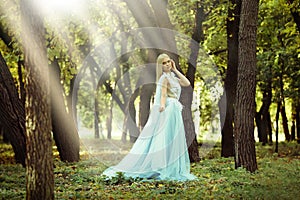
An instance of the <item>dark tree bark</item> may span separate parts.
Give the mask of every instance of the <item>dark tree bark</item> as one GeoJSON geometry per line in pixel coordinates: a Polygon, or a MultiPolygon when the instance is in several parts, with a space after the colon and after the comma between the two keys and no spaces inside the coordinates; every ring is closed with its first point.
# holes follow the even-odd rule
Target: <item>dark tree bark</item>
{"type": "Polygon", "coordinates": [[[0,136],[2,136],[2,141],[5,143],[10,144],[9,137],[8,139],[7,133],[4,132],[4,129],[2,125],[0,123],[0,136]]]}
{"type": "Polygon", "coordinates": [[[279,98],[277,104],[276,116],[275,120],[276,126],[276,130],[275,135],[276,139],[274,140],[276,140],[275,145],[275,153],[278,153],[278,143],[279,127],[279,117],[281,106],[281,102],[279,98]]]}
{"type": "Polygon", "coordinates": [[[21,33],[24,51],[25,80],[26,100],[25,108],[26,118],[26,148],[27,152],[26,161],[26,199],[30,200],[37,199],[54,199],[54,186],[53,163],[52,145],[51,126],[50,94],[47,57],[44,36],[45,33],[42,19],[37,10],[34,9],[34,1],[30,0],[21,0],[20,4],[23,28],[21,33]]]}
{"type": "Polygon", "coordinates": [[[285,136],[285,139],[286,141],[290,141],[290,136],[291,138],[289,131],[288,123],[288,119],[286,114],[285,105],[284,101],[283,100],[280,112],[281,114],[282,120],[282,124],[285,136]]]}
{"type": "Polygon", "coordinates": [[[281,63],[281,67],[280,80],[280,87],[281,103],[281,107],[280,114],[281,112],[282,122],[283,130],[285,135],[285,139],[286,141],[290,141],[290,135],[288,125],[288,120],[286,114],[285,107],[285,103],[284,86],[283,78],[284,68],[284,63],[281,63]]]}
{"type": "Polygon", "coordinates": [[[271,137],[268,141],[268,136],[270,136],[270,134],[272,134],[271,126],[270,115],[269,109],[272,101],[272,94],[271,79],[269,79],[266,87],[264,90],[263,95],[263,103],[259,111],[256,115],[256,120],[258,131],[259,134],[258,134],[260,142],[262,142],[263,145],[267,144],[269,140],[271,142],[272,142],[271,137]]]}
{"type": "Polygon", "coordinates": [[[139,94],[139,90],[135,90],[131,97],[130,97],[128,106],[129,112],[129,114],[127,119],[127,123],[129,127],[130,137],[130,142],[135,142],[138,137],[140,133],[140,132],[136,124],[136,110],[134,106],[134,103],[139,94]]]}
{"type": "Polygon", "coordinates": [[[228,7],[227,32],[228,59],[227,64],[226,77],[224,82],[225,94],[221,98],[221,102],[226,102],[221,104],[220,109],[221,113],[226,113],[224,117],[223,115],[220,120],[225,119],[225,121],[221,122],[222,128],[222,135],[221,146],[222,144],[221,155],[223,157],[227,157],[234,156],[234,140],[233,131],[234,109],[234,105],[236,94],[237,77],[238,61],[238,42],[239,24],[240,18],[241,0],[230,0],[231,4],[235,7],[228,7]],[[221,106],[227,106],[225,108],[221,106]]]}
{"type": "Polygon", "coordinates": [[[296,139],[296,132],[295,121],[292,121],[291,132],[291,141],[297,140],[296,139]]]}
{"type": "Polygon", "coordinates": [[[192,37],[192,41],[190,45],[191,49],[191,52],[188,63],[188,69],[186,75],[189,80],[191,84],[191,87],[183,88],[180,100],[184,107],[182,112],[185,129],[187,143],[190,161],[192,162],[196,162],[200,161],[197,138],[196,139],[195,127],[193,122],[191,108],[193,96],[194,83],[195,79],[195,75],[197,64],[196,65],[199,52],[199,47],[200,43],[204,41],[204,36],[202,26],[203,21],[205,20],[205,16],[203,7],[198,3],[197,3],[195,19],[195,25],[192,37]]]}
{"type": "Polygon", "coordinates": [[[242,0],[239,33],[239,58],[238,73],[236,97],[236,101],[234,121],[235,149],[235,164],[236,168],[241,166],[247,169],[248,171],[253,172],[257,170],[256,154],[255,150],[254,131],[255,102],[256,84],[256,33],[257,29],[258,7],[258,0],[242,0]]]}
{"type": "Polygon", "coordinates": [[[24,105],[18,96],[17,88],[14,84],[13,78],[0,51],[0,94],[1,92],[0,99],[0,124],[2,128],[4,134],[11,144],[13,148],[15,155],[15,159],[17,163],[21,163],[24,168],[25,166],[26,149],[25,138],[25,112],[24,105]]]}
{"type": "MultiPolygon", "coordinates": [[[[296,24],[298,30],[300,33],[300,15],[299,10],[296,9],[296,7],[292,8],[291,9],[291,13],[296,24]]],[[[291,5],[293,2],[294,4],[294,0],[288,0],[288,4],[291,5]]]]}
{"type": "Polygon", "coordinates": [[[8,30],[7,28],[3,26],[3,23],[0,23],[0,37],[7,47],[11,49],[12,50],[13,48],[12,43],[13,45],[12,41],[12,37],[9,35],[8,30]]]}
{"type": "Polygon", "coordinates": [[[65,162],[75,162],[79,161],[79,149],[80,147],[79,138],[75,123],[71,112],[67,114],[66,108],[62,85],[60,83],[60,69],[58,63],[55,58],[50,69],[50,76],[51,83],[50,87],[51,91],[50,96],[51,94],[51,113],[53,134],[54,138],[61,160],[65,162]]]}
{"type": "Polygon", "coordinates": [[[296,119],[295,118],[296,122],[296,128],[297,142],[299,145],[300,141],[300,100],[298,100],[297,104],[295,117],[296,119]]]}
{"type": "Polygon", "coordinates": [[[269,137],[268,141],[270,145],[271,144],[273,143],[272,132],[272,125],[271,116],[270,112],[267,112],[267,117],[266,115],[267,120],[266,118],[267,124],[269,137]]]}
{"type": "Polygon", "coordinates": [[[18,74],[19,82],[19,86],[20,96],[19,94],[22,103],[24,106],[25,108],[25,95],[26,97],[25,91],[23,79],[23,68],[24,64],[23,61],[19,60],[21,59],[19,57],[18,66],[18,74]]]}
{"type": "Polygon", "coordinates": [[[111,100],[110,106],[109,113],[106,120],[107,135],[107,139],[111,139],[112,128],[112,124],[113,112],[112,113],[113,107],[113,103],[111,100]]]}

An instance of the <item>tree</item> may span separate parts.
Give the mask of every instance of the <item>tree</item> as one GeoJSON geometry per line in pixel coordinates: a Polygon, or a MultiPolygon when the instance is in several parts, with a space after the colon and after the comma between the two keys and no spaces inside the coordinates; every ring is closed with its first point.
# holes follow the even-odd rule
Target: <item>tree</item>
{"type": "Polygon", "coordinates": [[[51,114],[52,130],[54,138],[61,160],[67,162],[78,162],[80,157],[79,154],[80,145],[79,140],[79,136],[76,127],[75,122],[72,115],[72,109],[67,112],[66,108],[64,95],[62,86],[60,83],[60,69],[58,63],[55,58],[50,69],[50,74],[49,78],[51,81],[50,90],[51,90],[50,94],[51,100],[51,114]]]}
{"type": "Polygon", "coordinates": [[[24,50],[26,82],[25,84],[26,96],[25,112],[26,114],[26,165],[26,199],[54,199],[54,186],[53,163],[52,146],[51,125],[50,102],[50,95],[48,71],[48,67],[44,35],[44,28],[42,18],[34,7],[34,1],[30,0],[22,0],[20,3],[22,22],[22,42],[24,50]]]}
{"type": "MultiPolygon", "coordinates": [[[[150,1],[151,7],[145,1],[139,1],[139,3],[128,0],[125,0],[126,3],[136,20],[140,28],[147,27],[157,27],[162,28],[173,29],[167,10],[168,1],[150,1]]],[[[162,31],[160,35],[158,32],[152,32],[146,29],[146,31],[143,31],[144,38],[155,48],[156,47],[158,49],[148,49],[148,63],[156,63],[156,58],[161,51],[158,47],[164,46],[164,49],[169,50],[170,57],[176,61],[178,67],[178,56],[173,52],[177,52],[175,37],[172,33],[162,31]]],[[[191,90],[190,92],[183,90],[181,100],[185,108],[183,111],[183,119],[185,126],[185,130],[187,141],[189,148],[190,161],[195,162],[200,161],[198,149],[198,144],[195,132],[194,124],[192,123],[191,102],[192,98],[191,97],[193,87],[191,90]]],[[[147,120],[149,112],[150,106],[150,98],[154,90],[153,84],[147,84],[143,86],[140,96],[141,100],[140,113],[143,115],[140,120],[142,123],[142,128],[147,120]]],[[[148,68],[149,72],[145,73],[143,80],[149,83],[154,83],[155,77],[148,74],[155,74],[153,68],[148,68]]],[[[197,15],[196,18],[200,24],[202,19],[197,19],[201,15],[197,15]]],[[[199,46],[197,51],[191,53],[195,57],[194,53],[199,51],[199,46]]],[[[198,23],[195,29],[200,28],[198,23]]],[[[195,34],[199,33],[198,29],[195,34]]],[[[196,64],[191,67],[195,68],[196,64]]],[[[193,72],[189,73],[194,76],[193,72]]],[[[178,69],[181,71],[181,68],[178,69]]]]}
{"type": "Polygon", "coordinates": [[[298,31],[300,32],[300,18],[299,5],[299,1],[289,0],[287,1],[290,6],[291,4],[291,6],[290,10],[294,20],[297,26],[298,31]],[[298,7],[298,11],[297,9],[298,7]]]}
{"type": "Polygon", "coordinates": [[[255,99],[256,85],[256,36],[258,12],[258,0],[242,0],[239,31],[239,57],[236,99],[236,103],[234,121],[235,150],[235,164],[236,168],[241,166],[247,169],[248,171],[253,172],[257,169],[254,134],[255,99]]]}
{"type": "Polygon", "coordinates": [[[0,118],[0,124],[3,129],[5,135],[11,144],[13,148],[15,155],[15,159],[17,163],[21,163],[25,167],[26,148],[25,139],[25,113],[24,106],[20,99],[11,74],[0,51],[0,89],[1,93],[0,98],[0,111],[1,109],[0,118]]]}
{"type": "Polygon", "coordinates": [[[192,162],[196,162],[200,161],[200,158],[198,148],[198,144],[195,131],[195,127],[192,118],[191,108],[193,96],[193,92],[195,81],[195,77],[197,62],[199,51],[199,45],[203,42],[204,38],[202,24],[205,18],[204,8],[197,2],[196,8],[195,21],[195,25],[194,30],[192,36],[192,41],[190,45],[191,49],[191,52],[188,63],[188,69],[186,75],[189,80],[191,84],[191,87],[185,88],[182,92],[181,98],[180,99],[184,106],[182,113],[185,127],[185,130],[189,132],[186,133],[186,138],[189,151],[189,157],[192,162]]]}
{"type": "MultiPolygon", "coordinates": [[[[225,120],[222,124],[224,123],[222,130],[222,138],[221,143],[222,147],[221,152],[221,156],[226,157],[234,156],[234,141],[233,132],[234,110],[234,105],[236,94],[237,75],[238,61],[238,39],[240,15],[241,4],[241,0],[231,0],[231,3],[228,9],[227,27],[227,45],[228,50],[227,59],[227,66],[226,75],[224,83],[225,93],[221,99],[221,105],[220,109],[222,114],[225,106],[226,108],[225,120]]],[[[223,117],[220,118],[223,119],[223,117]]]]}

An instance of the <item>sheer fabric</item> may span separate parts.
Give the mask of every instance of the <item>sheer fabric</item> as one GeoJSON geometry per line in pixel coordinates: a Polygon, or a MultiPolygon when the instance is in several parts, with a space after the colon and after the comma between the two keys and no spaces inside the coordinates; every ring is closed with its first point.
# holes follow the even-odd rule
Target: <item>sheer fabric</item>
{"type": "Polygon", "coordinates": [[[183,121],[181,112],[182,110],[182,104],[178,101],[181,91],[181,87],[178,80],[173,73],[163,73],[157,84],[155,97],[153,106],[147,122],[141,133],[129,153],[122,159],[120,163],[105,170],[103,174],[110,178],[116,176],[116,172],[123,172],[126,177],[140,178],[160,180],[176,180],[181,181],[197,179],[194,175],[190,174],[190,162],[188,154],[183,121]],[[166,100],[166,107],[163,112],[159,112],[161,95],[162,83],[165,78],[167,78],[169,82],[168,96],[166,100]]]}

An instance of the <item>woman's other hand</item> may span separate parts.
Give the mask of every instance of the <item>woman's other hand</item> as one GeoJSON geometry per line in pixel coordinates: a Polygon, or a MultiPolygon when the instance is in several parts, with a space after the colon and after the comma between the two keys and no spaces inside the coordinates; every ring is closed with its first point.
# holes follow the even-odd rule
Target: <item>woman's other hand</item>
{"type": "Polygon", "coordinates": [[[159,112],[163,112],[165,110],[165,106],[160,106],[159,111],[159,112]]]}

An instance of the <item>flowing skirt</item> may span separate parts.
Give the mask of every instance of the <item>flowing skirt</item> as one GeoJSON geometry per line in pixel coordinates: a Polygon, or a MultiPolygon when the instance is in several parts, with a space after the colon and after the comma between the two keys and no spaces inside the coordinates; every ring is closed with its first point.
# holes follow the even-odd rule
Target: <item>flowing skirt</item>
{"type": "Polygon", "coordinates": [[[102,173],[110,178],[116,176],[116,172],[123,172],[126,177],[140,178],[160,180],[176,180],[181,181],[197,179],[194,175],[190,174],[190,163],[186,141],[183,121],[181,112],[182,110],[182,106],[176,98],[167,98],[166,107],[165,111],[159,113],[159,105],[154,105],[152,109],[147,122],[141,133],[129,153],[122,159],[120,163],[115,166],[110,167],[102,173]]]}

